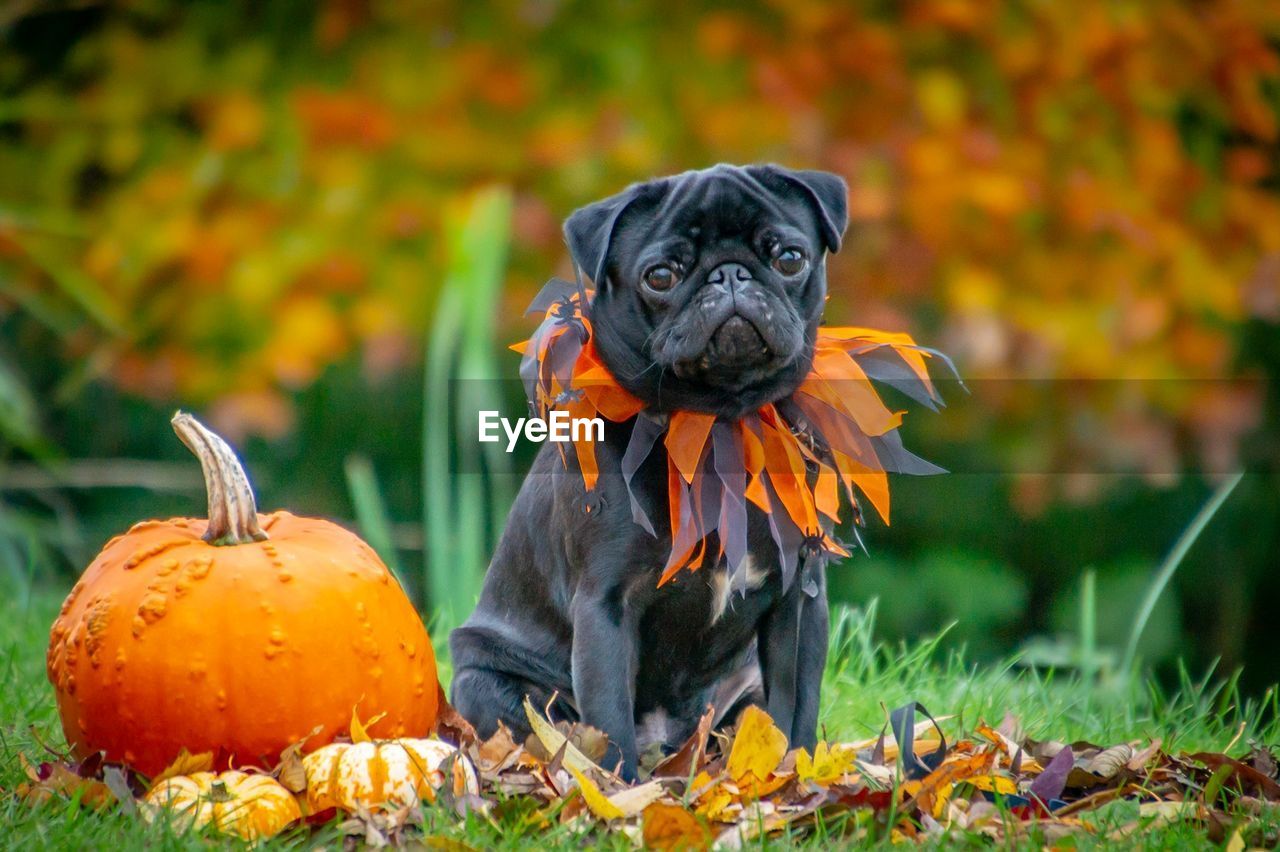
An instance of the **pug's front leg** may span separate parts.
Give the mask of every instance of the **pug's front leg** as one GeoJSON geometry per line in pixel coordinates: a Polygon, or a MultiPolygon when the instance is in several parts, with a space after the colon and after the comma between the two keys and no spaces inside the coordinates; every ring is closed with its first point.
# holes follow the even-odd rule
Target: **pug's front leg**
{"type": "Polygon", "coordinates": [[[637,780],[638,758],[634,717],[635,683],[638,664],[638,620],[622,603],[622,589],[606,589],[599,591],[578,592],[572,604],[573,639],[571,660],[574,697],[582,722],[601,730],[608,736],[609,748],[604,764],[610,769],[620,760],[622,764],[621,775],[628,781],[637,780]]]}
{"type": "Polygon", "coordinates": [[[791,587],[762,621],[758,644],[767,711],[777,726],[788,736],[790,747],[811,749],[815,747],[821,685],[827,654],[829,622],[825,572],[818,569],[814,578],[816,587],[813,595],[807,594],[799,577],[794,580],[791,587]]]}

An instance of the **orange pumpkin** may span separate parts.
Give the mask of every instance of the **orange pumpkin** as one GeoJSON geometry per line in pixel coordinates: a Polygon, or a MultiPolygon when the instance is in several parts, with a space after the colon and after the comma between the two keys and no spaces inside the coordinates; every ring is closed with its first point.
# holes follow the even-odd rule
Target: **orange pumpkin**
{"type": "Polygon", "coordinates": [[[184,747],[192,752],[213,751],[216,765],[273,765],[284,748],[305,738],[313,748],[347,731],[354,706],[366,715],[384,714],[369,733],[380,737],[425,736],[435,722],[439,690],[434,656],[427,632],[407,596],[373,550],[355,535],[331,522],[279,512],[258,516],[250,484],[230,447],[188,414],[177,413],[172,422],[179,436],[201,461],[208,492],[210,519],[146,520],[108,543],[72,590],[51,630],[47,666],[67,741],[81,757],[100,750],[150,776],[165,768],[184,747]]]}

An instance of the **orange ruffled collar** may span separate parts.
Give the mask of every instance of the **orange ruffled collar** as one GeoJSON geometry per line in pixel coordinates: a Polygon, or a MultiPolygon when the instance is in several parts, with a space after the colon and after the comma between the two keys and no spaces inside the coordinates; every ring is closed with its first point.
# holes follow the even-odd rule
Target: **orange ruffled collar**
{"type": "MultiPolygon", "coordinates": [[[[801,569],[806,592],[817,591],[812,571],[834,557],[848,555],[848,549],[831,534],[841,518],[842,491],[853,511],[855,538],[864,522],[857,496],[861,493],[887,525],[890,507],[888,472],[932,474],[943,470],[905,451],[897,431],[904,414],[886,407],[872,381],[892,386],[935,411],[943,402],[926,368],[930,358],[938,358],[955,374],[949,358],[915,343],[909,335],[855,327],[823,327],[818,331],[812,368],[796,392],[734,422],[691,410],[658,415],[620,385],[602,362],[592,340],[589,312],[591,291],[554,278],[531,304],[529,313],[544,313],[543,321],[528,340],[510,347],[523,355],[520,371],[533,411],[544,418],[551,409],[564,410],[571,418],[604,418],[615,423],[636,419],[621,465],[635,522],[656,537],[655,526],[632,492],[632,480],[661,437],[666,452],[671,550],[658,585],[666,583],[685,567],[693,571],[705,563],[709,548],[729,565],[732,588],[744,589],[748,503],[766,515],[782,566],[785,589],[801,569]]],[[[586,511],[596,506],[599,471],[593,441],[586,434],[572,444],[586,492],[586,511]]]]}

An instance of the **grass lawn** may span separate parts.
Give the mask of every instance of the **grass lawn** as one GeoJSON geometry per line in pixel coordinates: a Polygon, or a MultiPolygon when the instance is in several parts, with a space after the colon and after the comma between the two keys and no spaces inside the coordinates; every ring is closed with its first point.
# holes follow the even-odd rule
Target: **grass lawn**
{"type": "MultiPolygon", "coordinates": [[[[1232,685],[1207,685],[1187,680],[1171,694],[1144,683],[1106,683],[1090,689],[1076,679],[1033,673],[1013,665],[970,667],[944,637],[905,647],[886,647],[871,639],[872,618],[846,611],[837,615],[821,720],[829,739],[859,739],[876,735],[883,728],[886,709],[918,700],[936,715],[955,716],[942,724],[948,736],[971,729],[981,718],[995,724],[1011,713],[1035,739],[1086,740],[1108,745],[1132,739],[1161,738],[1170,752],[1206,750],[1242,752],[1250,741],[1280,743],[1280,714],[1274,689],[1263,702],[1242,702],[1232,685]]],[[[11,791],[24,779],[18,756],[22,752],[38,763],[43,752],[38,739],[60,747],[62,738],[44,668],[47,631],[61,601],[61,591],[47,589],[7,596],[0,606],[0,789],[0,848],[139,848],[175,849],[206,848],[212,836],[177,836],[162,826],[150,826],[120,813],[93,814],[69,803],[32,808],[17,801],[11,791]]],[[[512,806],[509,816],[494,823],[474,817],[465,822],[444,811],[426,807],[426,834],[483,848],[577,848],[583,836],[564,827],[536,829],[512,806]]],[[[1202,827],[1184,823],[1144,834],[1145,848],[1212,848],[1202,827]]],[[[270,842],[271,848],[341,847],[342,836],[333,825],[316,830],[294,830],[270,842]]],[[[1101,823],[1126,823],[1137,817],[1137,804],[1119,801],[1094,814],[1101,823]]],[[[954,832],[938,843],[943,846],[979,848],[990,844],[985,838],[954,832]]],[[[608,848],[632,848],[625,836],[598,832],[590,838],[608,848]]],[[[817,849],[840,845],[838,835],[822,834],[798,841],[817,849]]],[[[1076,849],[1103,845],[1082,834],[1072,839],[1076,849]]],[[[1265,829],[1274,839],[1280,823],[1273,815],[1265,829]]],[[[768,840],[766,848],[788,846],[788,837],[768,840]]],[[[436,645],[443,647],[444,635],[437,630],[436,645]]]]}

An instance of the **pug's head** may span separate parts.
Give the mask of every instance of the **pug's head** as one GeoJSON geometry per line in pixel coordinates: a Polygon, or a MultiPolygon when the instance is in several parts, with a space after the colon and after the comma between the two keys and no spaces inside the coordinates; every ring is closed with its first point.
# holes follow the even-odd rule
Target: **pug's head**
{"type": "Polygon", "coordinates": [[[574,260],[596,285],[591,314],[597,349],[619,384],[658,410],[696,410],[735,418],[791,394],[809,371],[826,292],[825,253],[837,251],[847,222],[846,182],[826,172],[792,170],[770,165],[740,167],[722,165],[634,185],[621,193],[577,210],[565,222],[565,232],[574,260]]]}

